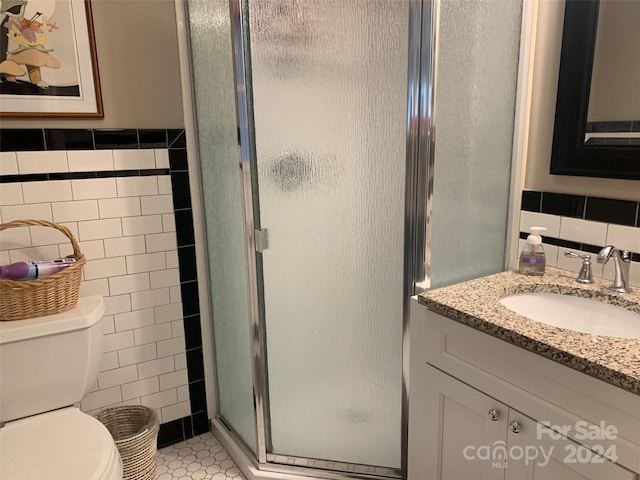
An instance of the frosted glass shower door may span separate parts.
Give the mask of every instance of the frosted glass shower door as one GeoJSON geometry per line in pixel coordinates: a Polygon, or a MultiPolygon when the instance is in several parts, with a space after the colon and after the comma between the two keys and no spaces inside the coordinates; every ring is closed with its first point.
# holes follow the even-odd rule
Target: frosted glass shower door
{"type": "Polygon", "coordinates": [[[504,263],[509,196],[515,106],[522,13],[522,0],[448,0],[440,2],[435,116],[437,129],[433,181],[433,212],[431,224],[431,289],[503,271],[504,263]]]}
{"type": "Polygon", "coordinates": [[[401,468],[401,436],[404,194],[406,151],[408,0],[373,2],[346,0],[258,0],[248,2],[253,101],[261,226],[268,230],[268,248],[263,252],[264,300],[270,412],[271,454],[401,468]]]}
{"type": "Polygon", "coordinates": [[[235,97],[235,86],[233,82],[233,63],[228,0],[190,0],[188,4],[194,74],[194,83],[198,116],[199,152],[202,168],[203,195],[207,234],[215,346],[218,414],[226,423],[230,424],[252,450],[257,451],[251,363],[251,343],[249,323],[247,264],[244,240],[243,201],[238,165],[240,157],[237,142],[235,97]]]}

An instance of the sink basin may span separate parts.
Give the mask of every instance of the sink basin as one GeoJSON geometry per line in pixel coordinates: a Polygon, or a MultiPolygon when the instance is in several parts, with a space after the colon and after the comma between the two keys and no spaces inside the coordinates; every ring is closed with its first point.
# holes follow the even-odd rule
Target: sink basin
{"type": "Polygon", "coordinates": [[[640,338],[640,315],[624,308],[601,302],[592,299],[551,293],[521,293],[503,297],[499,302],[507,308],[527,318],[546,324],[578,332],[611,337],[634,338],[640,338]]]}

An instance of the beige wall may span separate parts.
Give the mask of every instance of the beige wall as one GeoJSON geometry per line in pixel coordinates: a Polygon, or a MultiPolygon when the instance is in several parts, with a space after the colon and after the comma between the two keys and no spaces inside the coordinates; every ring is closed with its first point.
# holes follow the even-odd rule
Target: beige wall
{"type": "Polygon", "coordinates": [[[640,200],[640,181],[592,178],[549,174],[557,88],[564,9],[564,3],[553,0],[542,0],[539,5],[539,15],[536,35],[530,122],[526,160],[525,188],[534,190],[576,194],[623,199],[640,200]]]}
{"type": "Polygon", "coordinates": [[[0,126],[4,128],[184,128],[183,118],[174,0],[92,0],[95,36],[104,110],[104,119],[2,119],[0,126]]]}

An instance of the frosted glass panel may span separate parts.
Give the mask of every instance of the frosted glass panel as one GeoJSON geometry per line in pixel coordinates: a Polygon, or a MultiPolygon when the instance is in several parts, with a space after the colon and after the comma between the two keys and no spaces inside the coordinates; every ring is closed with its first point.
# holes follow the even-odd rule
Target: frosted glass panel
{"type": "Polygon", "coordinates": [[[256,438],[252,383],[248,307],[247,269],[244,243],[241,186],[239,175],[240,154],[237,141],[236,118],[229,8],[228,0],[189,0],[188,5],[190,23],[201,163],[209,259],[218,390],[219,413],[255,452],[256,438]]]}
{"type": "Polygon", "coordinates": [[[431,255],[431,287],[437,287],[504,270],[504,258],[513,128],[522,6],[519,0],[444,0],[441,4],[438,45],[435,124],[436,130],[431,255]]]}
{"type": "Polygon", "coordinates": [[[403,0],[378,2],[343,0],[249,1],[256,144],[262,226],[269,230],[269,248],[263,253],[265,307],[271,425],[273,453],[400,468],[403,248],[408,30],[408,2],[403,0]]]}

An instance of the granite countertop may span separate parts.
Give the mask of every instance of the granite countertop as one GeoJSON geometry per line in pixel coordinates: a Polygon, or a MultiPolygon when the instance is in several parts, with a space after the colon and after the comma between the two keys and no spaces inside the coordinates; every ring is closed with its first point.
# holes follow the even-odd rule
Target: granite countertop
{"type": "Polygon", "coordinates": [[[569,294],[584,297],[596,298],[601,301],[622,307],[640,314],[640,288],[636,287],[630,294],[616,294],[606,289],[612,282],[599,279],[592,285],[577,284],[575,273],[548,267],[542,277],[525,276],[509,271],[426,292],[419,295],[419,302],[435,312],[594,377],[640,396],[640,339],[619,338],[580,333],[548,325],[528,319],[508,309],[499,302],[500,298],[514,293],[543,292],[569,294]]]}

